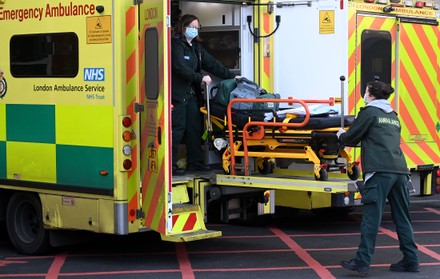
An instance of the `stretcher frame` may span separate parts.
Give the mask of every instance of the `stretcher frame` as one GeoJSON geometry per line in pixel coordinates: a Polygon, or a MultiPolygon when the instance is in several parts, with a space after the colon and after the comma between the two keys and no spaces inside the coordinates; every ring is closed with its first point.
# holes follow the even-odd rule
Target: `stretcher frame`
{"type": "MultiPolygon", "coordinates": [[[[357,162],[354,162],[352,158],[345,148],[335,147],[338,151],[337,154],[326,154],[321,150],[312,147],[310,143],[313,137],[326,137],[336,139],[336,134],[340,127],[319,129],[307,129],[306,127],[311,117],[308,104],[326,104],[333,106],[340,99],[330,98],[327,100],[303,100],[291,98],[287,99],[234,99],[230,101],[227,107],[224,122],[227,132],[229,145],[222,155],[222,166],[225,172],[236,176],[237,158],[242,157],[244,161],[242,166],[245,177],[251,174],[249,158],[255,158],[257,168],[260,173],[265,174],[272,172],[274,159],[290,159],[313,163],[313,171],[316,180],[328,180],[328,173],[331,169],[335,170],[346,171],[349,178],[355,181],[359,176],[360,171],[357,162]],[[232,119],[233,110],[232,105],[237,102],[250,102],[254,103],[261,102],[286,103],[290,105],[299,104],[304,108],[305,113],[303,121],[298,123],[290,123],[288,122],[296,116],[287,114],[282,123],[278,122],[274,114],[273,120],[268,122],[252,120],[251,117],[242,129],[237,130],[238,125],[227,119],[232,119]],[[340,163],[329,164],[328,161],[336,162],[337,158],[345,158],[345,164],[340,163]]],[[[211,117],[216,117],[211,115],[207,111],[202,109],[203,113],[208,114],[208,129],[212,129],[211,117]]],[[[341,125],[344,126],[344,121],[341,116],[341,125]]]]}

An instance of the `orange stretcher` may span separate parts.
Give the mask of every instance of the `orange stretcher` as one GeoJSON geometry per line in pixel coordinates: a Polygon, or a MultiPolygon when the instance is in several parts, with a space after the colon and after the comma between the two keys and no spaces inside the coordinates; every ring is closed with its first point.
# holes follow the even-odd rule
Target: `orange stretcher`
{"type": "Polygon", "coordinates": [[[360,174],[358,163],[353,161],[352,157],[338,141],[336,134],[340,127],[348,127],[355,116],[335,116],[315,117],[310,114],[308,104],[324,104],[333,106],[337,100],[333,98],[326,100],[302,100],[290,99],[234,99],[229,102],[222,120],[220,115],[210,115],[210,105],[200,110],[207,115],[207,128],[212,130],[212,123],[223,126],[223,135],[229,143],[222,153],[222,166],[224,171],[233,175],[237,174],[238,160],[242,160],[241,168],[246,176],[251,174],[250,163],[250,158],[254,158],[258,172],[265,174],[271,173],[275,165],[275,159],[289,159],[293,161],[299,161],[313,163],[313,168],[315,179],[320,180],[327,180],[329,171],[336,171],[346,172],[350,179],[357,180],[360,174]],[[301,105],[306,113],[301,117],[288,113],[283,117],[277,117],[275,112],[272,120],[266,122],[261,119],[249,117],[245,123],[234,123],[234,114],[238,112],[233,110],[232,105],[237,102],[272,102],[301,105]],[[338,162],[338,158],[343,158],[345,163],[338,162]],[[332,121],[326,121],[325,117],[332,121]],[[325,124],[320,127],[320,123],[325,124]]]}

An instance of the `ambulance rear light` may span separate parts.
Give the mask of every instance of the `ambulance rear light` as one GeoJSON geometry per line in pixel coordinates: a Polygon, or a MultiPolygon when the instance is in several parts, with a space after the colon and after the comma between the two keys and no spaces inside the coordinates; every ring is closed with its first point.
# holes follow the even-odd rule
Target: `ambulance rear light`
{"type": "Polygon", "coordinates": [[[132,123],[131,118],[127,116],[128,117],[124,117],[122,121],[123,126],[126,128],[130,127],[132,123]]]}
{"type": "Polygon", "coordinates": [[[383,5],[388,4],[388,0],[377,0],[376,4],[377,3],[378,4],[382,4],[383,5]]]}
{"type": "Polygon", "coordinates": [[[124,131],[122,137],[125,142],[127,142],[131,140],[132,138],[132,132],[128,131],[124,131]]]}
{"type": "Polygon", "coordinates": [[[436,4],[433,4],[432,8],[435,10],[439,10],[440,6],[440,4],[434,3],[436,4]]]}
{"type": "Polygon", "coordinates": [[[135,216],[136,212],[134,209],[131,209],[129,213],[129,214],[131,217],[135,216]]]}
{"type": "Polygon", "coordinates": [[[132,118],[128,115],[120,116],[119,120],[122,125],[121,130],[121,134],[120,134],[122,141],[119,149],[122,153],[123,157],[122,158],[121,171],[130,171],[133,166],[132,158],[133,152],[131,140],[132,141],[136,139],[136,135],[131,126],[133,123],[132,118]]]}
{"type": "Polygon", "coordinates": [[[413,5],[413,1],[404,1],[404,5],[407,7],[412,7],[413,5]]]}
{"type": "Polygon", "coordinates": [[[421,1],[416,1],[414,6],[417,8],[423,8],[425,5],[425,3],[421,1]]]}
{"type": "Polygon", "coordinates": [[[125,170],[130,170],[132,167],[132,161],[128,159],[126,159],[125,161],[124,159],[123,166],[125,170]]]}
{"type": "Polygon", "coordinates": [[[376,1],[374,0],[364,0],[365,3],[373,3],[376,1]]]}
{"type": "Polygon", "coordinates": [[[132,154],[132,150],[131,146],[127,145],[126,144],[123,148],[123,154],[126,156],[130,156],[132,154]]]}

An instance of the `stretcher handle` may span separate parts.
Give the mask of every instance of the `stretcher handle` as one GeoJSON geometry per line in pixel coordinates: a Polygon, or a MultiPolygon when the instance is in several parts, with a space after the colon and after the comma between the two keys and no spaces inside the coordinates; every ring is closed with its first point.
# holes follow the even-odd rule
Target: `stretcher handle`
{"type": "Polygon", "coordinates": [[[210,110],[210,95],[208,89],[208,85],[206,82],[202,82],[202,84],[201,85],[204,90],[205,100],[206,100],[207,116],[207,125],[208,133],[212,131],[211,115],[210,110]]]}
{"type": "Polygon", "coordinates": [[[345,121],[344,114],[345,116],[344,108],[345,104],[344,99],[344,86],[345,76],[341,75],[343,76],[340,76],[341,86],[341,119],[341,129],[344,129],[345,125],[345,121]]]}

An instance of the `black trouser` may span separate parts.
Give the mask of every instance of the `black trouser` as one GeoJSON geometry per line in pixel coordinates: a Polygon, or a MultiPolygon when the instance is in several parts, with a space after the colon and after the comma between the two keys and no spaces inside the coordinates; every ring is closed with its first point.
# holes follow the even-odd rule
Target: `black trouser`
{"type": "Polygon", "coordinates": [[[185,137],[187,164],[190,164],[198,162],[203,163],[204,159],[204,155],[201,146],[202,142],[201,137],[201,114],[195,97],[190,97],[188,100],[182,103],[175,103],[172,112],[172,156],[173,165],[176,166],[178,159],[178,146],[185,137]]]}
{"type": "Polygon", "coordinates": [[[361,228],[361,239],[355,260],[360,264],[369,267],[374,253],[378,230],[382,220],[382,217],[387,197],[391,208],[392,219],[395,224],[400,246],[400,249],[404,256],[404,261],[410,265],[418,266],[419,262],[417,252],[417,246],[415,242],[409,208],[409,196],[407,186],[408,179],[407,175],[391,173],[375,173],[365,184],[365,189],[361,192],[363,205],[363,216],[361,228]]]}

